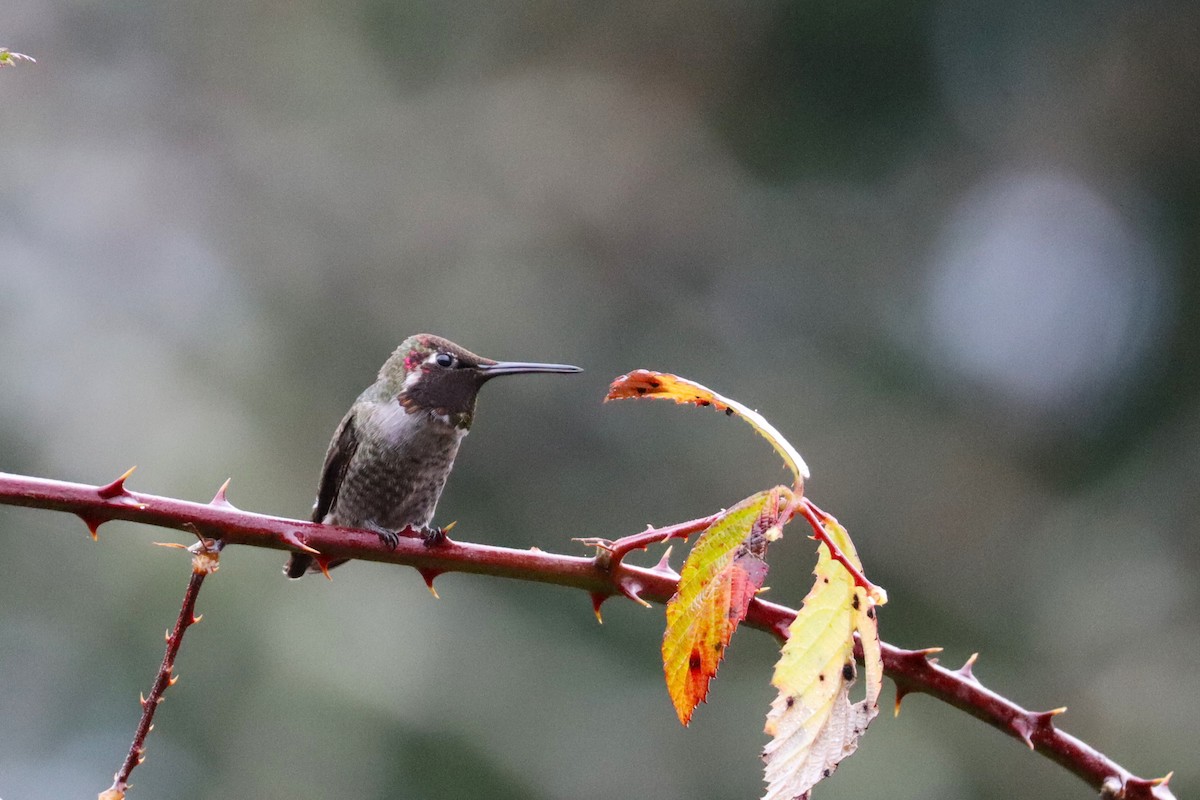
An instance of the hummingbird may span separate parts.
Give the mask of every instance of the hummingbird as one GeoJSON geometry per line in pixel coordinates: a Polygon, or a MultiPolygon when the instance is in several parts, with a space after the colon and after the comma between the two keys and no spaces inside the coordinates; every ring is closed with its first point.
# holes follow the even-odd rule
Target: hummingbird
{"type": "MultiPolygon", "coordinates": [[[[409,527],[419,530],[426,546],[435,546],[445,538],[443,530],[429,527],[461,443],[472,425],[478,392],[485,383],[496,376],[532,373],[574,373],[583,371],[572,365],[497,361],[477,355],[441,337],[419,333],[404,340],[380,368],[377,380],[358,397],[335,430],[326,454],[311,518],[315,522],[370,530],[392,549],[399,543],[399,532],[409,527]]],[[[283,572],[293,580],[318,569],[310,554],[293,553],[283,572]]],[[[329,563],[329,567],[344,563],[345,559],[329,563]]]]}

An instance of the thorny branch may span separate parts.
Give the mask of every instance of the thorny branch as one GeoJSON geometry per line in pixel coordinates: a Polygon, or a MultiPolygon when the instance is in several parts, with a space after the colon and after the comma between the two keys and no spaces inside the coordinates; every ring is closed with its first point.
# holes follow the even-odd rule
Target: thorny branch
{"type": "Polygon", "coordinates": [[[163,660],[149,694],[140,698],[143,711],[128,753],[119,770],[115,773],[112,787],[99,794],[99,800],[123,800],[129,787],[129,778],[134,768],[144,761],[146,737],[153,727],[153,718],[158,705],[162,701],[167,688],[174,685],[179,678],[173,674],[175,660],[187,628],[200,621],[201,617],[195,616],[195,605],[199,591],[207,575],[217,570],[221,545],[219,541],[202,539],[189,550],[193,553],[192,571],[174,629],[166,633],[166,648],[163,660]]]}
{"type": "MultiPolygon", "coordinates": [[[[0,473],[0,504],[57,510],[77,514],[95,536],[98,527],[113,518],[182,530],[219,541],[222,545],[239,544],[284,550],[313,549],[328,557],[346,557],[407,565],[416,568],[429,585],[444,572],[469,572],[577,588],[589,592],[596,608],[609,597],[620,594],[640,602],[666,602],[676,592],[678,576],[664,561],[652,568],[633,567],[602,549],[597,557],[587,558],[450,541],[431,549],[424,546],[416,532],[402,538],[395,550],[388,550],[374,533],[240,511],[228,503],[223,486],[211,503],[203,504],[133,492],[124,487],[129,473],[102,487],[0,473]]],[[[1174,800],[1165,778],[1149,780],[1137,777],[1090,746],[1054,726],[1053,721],[1060,709],[1034,713],[984,687],[972,674],[973,656],[960,670],[948,670],[931,657],[938,649],[907,650],[883,643],[884,671],[897,685],[897,700],[912,692],[928,694],[974,716],[1021,741],[1077,775],[1105,798],[1116,800],[1174,800]]],[[[796,611],[755,598],[744,623],[784,639],[796,611]]],[[[673,526],[679,531],[695,532],[702,529],[696,521],[673,526]]],[[[655,531],[636,535],[653,540],[655,531]]]]}

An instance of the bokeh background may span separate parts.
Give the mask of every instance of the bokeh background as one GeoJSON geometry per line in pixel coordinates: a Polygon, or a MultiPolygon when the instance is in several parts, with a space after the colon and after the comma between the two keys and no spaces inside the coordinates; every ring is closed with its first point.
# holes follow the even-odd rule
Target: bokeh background
{"type": "MultiPolygon", "coordinates": [[[[1200,625],[1197,621],[1200,484],[1200,6],[1192,2],[576,2],[4,0],[0,43],[39,60],[0,73],[0,471],[104,482],[137,463],[137,490],[206,501],[227,476],[238,507],[304,518],[328,438],[344,410],[403,336],[427,329],[492,357],[580,363],[584,376],[515,378],[489,385],[438,514],[461,539],[579,553],[570,536],[615,536],[704,514],[787,478],[771,450],[740,423],[663,404],[600,405],[609,379],[636,366],[680,372],[760,408],[798,446],[814,469],[809,494],[849,526],[871,575],[891,592],[881,629],[897,645],[943,646],[952,665],[979,651],[981,679],[1031,708],[1070,707],[1062,725],[1144,776],[1175,770],[1180,797],[1200,784],[1200,625]]],[[[584,594],[481,577],[443,576],[435,602],[414,572],[365,563],[342,568],[334,580],[283,581],[279,552],[234,549],[199,600],[206,621],[189,634],[134,791],[138,798],[755,798],[775,643],[756,631],[741,634],[690,731],[676,724],[659,673],[662,612],[613,601],[597,627],[584,594]]],[[[73,517],[0,507],[0,798],[87,797],[105,787],[124,754],[187,576],[185,558],[149,544],[170,532],[110,523],[94,545],[73,517]]],[[[819,798],[1090,797],[1076,779],[967,716],[916,695],[896,720],[885,713],[819,798]]],[[[814,549],[796,526],[772,551],[771,598],[795,605],[805,593],[814,549]]]]}

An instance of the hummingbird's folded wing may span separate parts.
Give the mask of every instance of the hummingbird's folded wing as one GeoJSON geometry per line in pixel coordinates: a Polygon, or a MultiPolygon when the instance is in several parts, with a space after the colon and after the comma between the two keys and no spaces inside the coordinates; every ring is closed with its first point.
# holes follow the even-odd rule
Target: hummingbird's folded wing
{"type": "Polygon", "coordinates": [[[326,454],[312,515],[313,522],[323,522],[326,516],[334,506],[346,472],[358,446],[358,439],[355,423],[355,410],[353,406],[343,419],[334,434],[326,454]]]}

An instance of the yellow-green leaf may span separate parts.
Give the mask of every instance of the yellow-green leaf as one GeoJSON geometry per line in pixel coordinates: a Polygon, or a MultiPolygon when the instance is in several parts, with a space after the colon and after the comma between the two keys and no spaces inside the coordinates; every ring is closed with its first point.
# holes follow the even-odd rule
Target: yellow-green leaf
{"type": "Polygon", "coordinates": [[[753,495],[730,509],[699,537],[682,569],[678,590],[667,606],[667,624],[662,647],[664,670],[668,691],[681,722],[687,725],[697,704],[705,699],[710,681],[715,675],[728,643],[766,577],[767,567],[764,557],[767,543],[777,537],[793,495],[785,486],[753,495]]]}
{"type": "MultiPolygon", "coordinates": [[[[767,790],[763,800],[790,800],[807,797],[812,786],[832,773],[843,759],[853,753],[863,732],[878,712],[877,702],[882,682],[882,663],[878,634],[875,601],[865,589],[856,585],[850,573],[830,556],[828,548],[821,543],[815,583],[791,626],[771,683],[779,690],[767,718],[765,731],[773,737],[763,752],[767,790]],[[853,634],[857,631],[862,641],[866,692],[863,698],[852,702],[848,695],[856,677],[853,634]]],[[[830,518],[823,524],[833,543],[861,572],[861,566],[847,531],[830,518]]]]}

